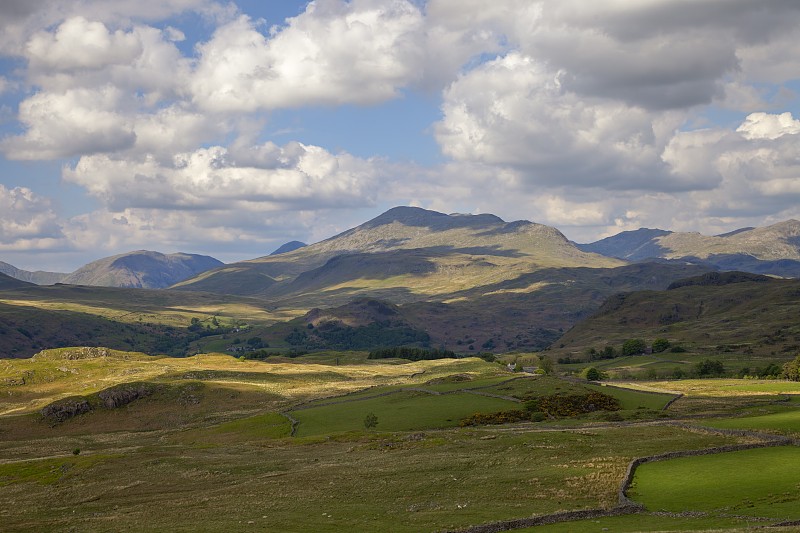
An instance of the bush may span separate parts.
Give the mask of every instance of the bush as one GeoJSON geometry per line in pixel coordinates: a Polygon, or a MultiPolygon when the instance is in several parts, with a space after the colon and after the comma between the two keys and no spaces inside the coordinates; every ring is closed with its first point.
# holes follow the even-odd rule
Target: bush
{"type": "Polygon", "coordinates": [[[800,381],[800,354],[792,361],[788,362],[783,365],[782,374],[781,374],[785,379],[793,381],[800,381]]]}
{"type": "Polygon", "coordinates": [[[528,412],[523,410],[513,410],[486,414],[476,413],[460,421],[459,425],[462,427],[480,425],[491,425],[511,423],[530,420],[532,415],[528,412]]]}
{"type": "Polygon", "coordinates": [[[653,341],[652,346],[652,353],[660,353],[665,351],[669,348],[671,344],[667,339],[662,338],[658,338],[653,341]]]}
{"type": "Polygon", "coordinates": [[[723,363],[718,360],[706,359],[697,363],[696,368],[697,374],[702,377],[713,376],[721,376],[725,372],[723,363]]]}
{"type": "Polygon", "coordinates": [[[558,394],[536,398],[525,403],[525,408],[534,412],[538,411],[550,416],[559,417],[571,417],[586,413],[598,411],[616,411],[621,409],[620,402],[614,397],[598,392],[591,392],[587,394],[562,395],[558,394]]]}
{"type": "Polygon", "coordinates": [[[585,378],[589,381],[598,381],[602,379],[602,374],[597,368],[593,367],[588,367],[585,372],[585,378]]]}
{"type": "Polygon", "coordinates": [[[627,356],[643,354],[646,350],[646,344],[644,340],[640,339],[628,339],[623,343],[622,348],[622,355],[627,356]]]}

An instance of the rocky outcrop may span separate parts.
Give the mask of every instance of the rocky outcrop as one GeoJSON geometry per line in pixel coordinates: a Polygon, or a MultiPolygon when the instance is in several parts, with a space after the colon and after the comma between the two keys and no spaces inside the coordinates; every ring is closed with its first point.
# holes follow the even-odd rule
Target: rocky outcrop
{"type": "Polygon", "coordinates": [[[101,391],[98,396],[105,408],[112,409],[122,407],[138,399],[146,397],[150,395],[154,392],[154,388],[151,384],[143,383],[126,383],[101,391]]]}
{"type": "Polygon", "coordinates": [[[50,423],[54,425],[65,421],[78,415],[91,411],[92,407],[87,399],[83,397],[71,397],[65,399],[59,400],[48,405],[40,410],[41,415],[50,423]]]}

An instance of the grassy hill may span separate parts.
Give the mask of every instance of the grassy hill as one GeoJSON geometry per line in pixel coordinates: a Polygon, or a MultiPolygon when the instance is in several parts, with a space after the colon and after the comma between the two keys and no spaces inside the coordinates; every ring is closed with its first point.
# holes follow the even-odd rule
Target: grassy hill
{"type": "MultiPolygon", "coordinates": [[[[669,290],[641,291],[613,296],[591,317],[570,329],[556,343],[553,356],[585,359],[588,348],[602,349],[606,345],[616,346],[618,352],[625,339],[640,338],[650,344],[655,338],[663,338],[687,352],[654,354],[652,363],[661,358],[670,369],[685,359],[708,358],[724,360],[729,368],[763,366],[772,362],[784,362],[800,351],[800,325],[796,322],[800,309],[800,281],[776,279],[742,273],[711,274],[675,283],[669,290]]],[[[616,362],[624,365],[623,358],[616,362]]]]}
{"type": "Polygon", "coordinates": [[[593,243],[577,245],[582,250],[633,261],[657,258],[689,260],[696,262],[704,262],[724,270],[736,270],[787,277],[800,277],[800,221],[790,220],[759,228],[745,228],[717,236],[705,236],[698,233],[674,232],[646,229],[624,232],[593,243]]]}
{"type": "Polygon", "coordinates": [[[229,328],[245,324],[251,327],[270,324],[296,315],[270,311],[266,302],[251,298],[194,292],[61,285],[37,286],[0,275],[0,357],[28,357],[39,350],[81,344],[177,355],[184,355],[199,348],[196,341],[206,333],[206,327],[216,329],[215,321],[219,326],[229,328]],[[195,328],[203,331],[188,332],[194,318],[198,323],[195,328]]]}

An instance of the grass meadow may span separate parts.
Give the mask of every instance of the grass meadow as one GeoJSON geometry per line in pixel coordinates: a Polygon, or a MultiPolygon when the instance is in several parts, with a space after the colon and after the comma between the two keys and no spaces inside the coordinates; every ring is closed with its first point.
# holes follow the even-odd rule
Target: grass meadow
{"type": "MultiPolygon", "coordinates": [[[[744,427],[761,416],[760,429],[792,432],[797,403],[785,400],[783,385],[731,380],[679,384],[687,394],[663,414],[660,410],[673,396],[671,383],[637,384],[663,394],[586,384],[549,376],[531,377],[507,372],[504,367],[475,358],[404,363],[398,360],[374,362],[335,353],[274,363],[244,361],[216,354],[176,359],[102,350],[65,349],[48,351],[29,360],[0,361],[0,519],[3,531],[250,531],[440,531],[560,511],[614,506],[627,464],[636,457],[752,441],[702,430],[703,425],[738,423],[744,427]],[[621,400],[623,422],[610,422],[592,414],[570,419],[459,428],[458,420],[475,413],[520,409],[522,400],[542,395],[579,393],[596,388],[621,400]],[[38,410],[52,401],[77,394],[95,402],[100,390],[133,381],[153,384],[153,394],[115,409],[100,407],[57,424],[42,417],[38,410]],[[727,416],[686,419],[690,429],[670,424],[684,412],[702,413],[707,409],[727,416]],[[368,412],[377,415],[378,425],[367,430],[362,422],[368,412]],[[293,437],[291,417],[298,421],[293,437]]],[[[633,495],[648,507],[649,513],[547,527],[546,531],[617,531],[698,530],[747,527],[747,519],[728,516],[722,507],[746,505],[741,493],[716,492],[715,483],[729,484],[755,469],[748,489],[752,511],[735,513],[764,523],[784,517],[795,502],[784,495],[798,479],[794,467],[785,469],[781,482],[770,490],[765,481],[778,464],[800,461],[789,449],[772,449],[763,454],[704,456],[705,465],[678,466],[690,482],[694,501],[680,501],[658,487],[680,482],[681,477],[642,470],[633,495]],[[681,517],[652,514],[684,505],[698,513],[681,517]],[[689,476],[703,467],[714,476],[689,476]]]]}

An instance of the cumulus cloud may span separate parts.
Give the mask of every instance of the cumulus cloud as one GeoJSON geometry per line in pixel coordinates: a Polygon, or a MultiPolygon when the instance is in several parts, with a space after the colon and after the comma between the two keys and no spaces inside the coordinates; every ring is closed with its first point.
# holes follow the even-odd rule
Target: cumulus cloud
{"type": "Polygon", "coordinates": [[[48,249],[53,247],[62,236],[61,230],[49,199],[37,195],[27,188],[17,187],[9,189],[0,184],[0,250],[41,249],[48,249]]]}
{"type": "Polygon", "coordinates": [[[371,161],[357,158],[345,153],[334,155],[319,147],[293,142],[280,147],[269,142],[260,146],[238,147],[232,152],[220,145],[179,154],[166,164],[150,155],[137,159],[98,155],[82,157],[74,168],[64,170],[64,177],[67,181],[81,185],[113,210],[122,210],[127,207],[187,210],[201,209],[213,210],[224,204],[229,211],[275,209],[290,206],[304,206],[308,208],[359,206],[372,203],[374,197],[376,168],[371,161]]]}
{"type": "Polygon", "coordinates": [[[30,68],[36,70],[62,71],[83,68],[90,68],[94,69],[114,64],[125,64],[134,60],[142,51],[141,44],[133,34],[120,31],[110,32],[103,23],[95,21],[91,22],[80,16],[68,19],[58,27],[54,33],[38,32],[27,43],[26,50],[30,68]]]}
{"type": "Polygon", "coordinates": [[[26,127],[25,134],[5,139],[0,143],[0,148],[12,159],[54,159],[89,152],[104,152],[120,150],[133,146],[136,137],[131,124],[119,110],[123,95],[120,90],[111,85],[97,89],[74,89],[61,94],[43,92],[35,94],[20,104],[19,119],[26,127]]]}
{"type": "Polygon", "coordinates": [[[623,103],[581,97],[563,88],[559,75],[532,58],[518,53],[511,54],[484,64],[462,76],[448,88],[444,95],[443,118],[436,126],[436,137],[446,155],[458,160],[513,167],[527,174],[527,181],[534,185],[576,185],[647,189],[655,188],[678,189],[703,185],[669,177],[661,152],[682,118],[665,113],[655,115],[623,103]]]}
{"type": "Polygon", "coordinates": [[[248,111],[313,104],[374,103],[396,97],[400,89],[417,79],[423,53],[423,16],[416,6],[406,0],[356,0],[350,3],[339,0],[324,0],[311,4],[303,14],[287,20],[285,28],[272,28],[268,36],[262,33],[253,21],[244,16],[218,29],[211,40],[199,47],[200,59],[191,84],[194,101],[203,108],[216,111],[248,111]]]}

